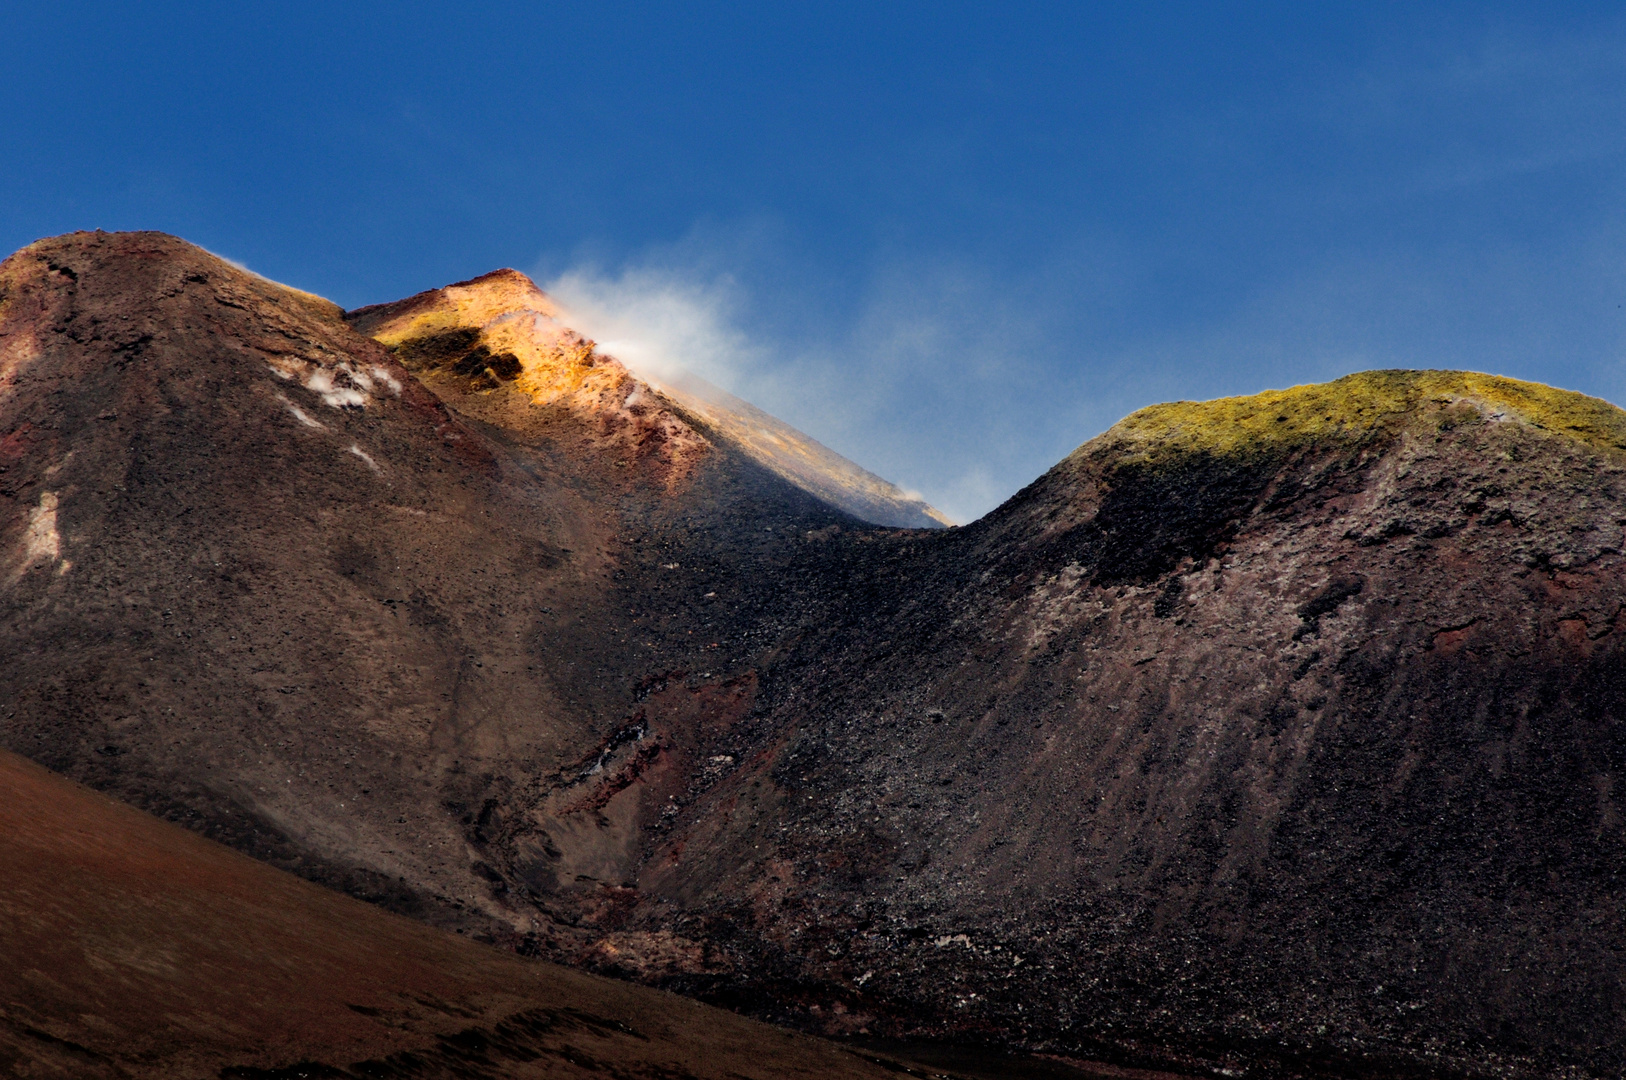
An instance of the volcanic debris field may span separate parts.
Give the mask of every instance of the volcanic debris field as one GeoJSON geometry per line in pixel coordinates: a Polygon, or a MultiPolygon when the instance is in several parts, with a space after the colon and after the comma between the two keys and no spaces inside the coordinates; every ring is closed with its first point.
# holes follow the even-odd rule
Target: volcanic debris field
{"type": "MultiPolygon", "coordinates": [[[[474,950],[555,988],[586,977],[508,953],[638,982],[860,1047],[923,1045],[1044,1053],[1102,1070],[1259,1077],[1586,1077],[1626,1072],[1619,781],[1626,766],[1626,672],[1620,652],[1626,412],[1578,394],[1471,372],[1381,371],[1245,398],[1157,406],[1132,414],[975,524],[939,529],[936,511],[735,399],[660,389],[596,350],[525,276],[507,271],[354,312],[256,277],[161,233],[77,234],[32,244],[0,266],[0,746],[74,780],[316,883],[493,947],[474,950]]],[[[14,979],[0,1021],[45,1033],[78,999],[14,979]]],[[[475,948],[402,921],[387,924],[428,949],[475,948]]],[[[615,1022],[640,1027],[628,996],[615,1022]]]]}

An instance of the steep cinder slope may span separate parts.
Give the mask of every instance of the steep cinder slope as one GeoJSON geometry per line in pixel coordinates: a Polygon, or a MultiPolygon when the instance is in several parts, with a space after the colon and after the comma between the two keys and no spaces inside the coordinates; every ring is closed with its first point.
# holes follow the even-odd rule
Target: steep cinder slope
{"type": "Polygon", "coordinates": [[[909,495],[891,483],[871,473],[755,406],[697,377],[676,373],[657,384],[661,393],[671,399],[695,425],[734,446],[770,470],[863,521],[896,528],[936,528],[953,524],[948,518],[916,496],[909,495]]]}
{"type": "Polygon", "coordinates": [[[827,1029],[913,1030],[1266,1075],[1614,1075],[1626,1067],[1621,786],[1626,768],[1626,672],[1618,623],[1626,596],[1626,413],[1595,400],[1510,380],[1448,372],[1378,372],[1274,394],[1145,410],[1093,441],[984,521],[944,535],[829,537],[841,585],[802,612],[803,639],[772,667],[752,734],[719,736],[707,753],[729,757],[713,787],[676,813],[639,872],[640,918],[726,943],[727,967],[666,982],[725,1000],[772,995],[784,1017],[827,1029]]]}
{"type": "Polygon", "coordinates": [[[658,992],[512,956],[412,922],[294,878],[0,752],[0,1072],[13,1077],[159,1078],[428,1077],[494,1078],[885,1077],[897,1072],[836,1047],[658,992]]]}

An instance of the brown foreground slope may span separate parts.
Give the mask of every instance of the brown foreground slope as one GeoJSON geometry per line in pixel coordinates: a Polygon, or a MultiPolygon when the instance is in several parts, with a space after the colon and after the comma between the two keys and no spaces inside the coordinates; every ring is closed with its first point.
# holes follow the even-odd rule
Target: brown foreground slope
{"type": "Polygon", "coordinates": [[[549,388],[484,336],[529,284],[497,274],[477,294],[479,331],[437,351],[411,333],[384,350],[314,299],[248,277],[175,240],[148,235],[50,240],[6,261],[0,289],[0,553],[12,561],[0,589],[0,737],[6,746],[308,876],[522,949],[652,982],[821,1031],[940,1036],[1257,1076],[1588,1076],[1626,1071],[1626,986],[1622,986],[1626,666],[1621,651],[1626,413],[1572,393],[1461,372],[1381,372],[1249,398],[1149,408],[1088,444],[983,521],[951,531],[869,529],[777,475],[583,351],[549,388]]]}
{"type": "Polygon", "coordinates": [[[232,1080],[368,1077],[702,1078],[883,1077],[897,1074],[829,1043],[785,1032],[667,994],[512,956],[430,928],[294,878],[0,752],[0,1074],[20,1078],[226,1078],[232,1080]]]}

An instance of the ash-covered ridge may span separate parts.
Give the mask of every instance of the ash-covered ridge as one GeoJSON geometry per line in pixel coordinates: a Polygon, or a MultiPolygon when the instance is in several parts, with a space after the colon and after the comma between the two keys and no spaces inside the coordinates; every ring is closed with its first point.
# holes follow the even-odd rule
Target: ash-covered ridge
{"type": "Polygon", "coordinates": [[[656,385],[698,428],[730,443],[764,466],[865,522],[899,528],[941,528],[954,523],[930,505],[848,460],[770,414],[694,375],[672,373],[656,385]]]}

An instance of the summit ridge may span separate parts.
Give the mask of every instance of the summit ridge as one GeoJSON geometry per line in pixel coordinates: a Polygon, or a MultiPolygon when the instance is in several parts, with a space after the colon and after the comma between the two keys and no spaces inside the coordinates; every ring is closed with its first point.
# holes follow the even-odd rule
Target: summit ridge
{"type": "Polygon", "coordinates": [[[506,268],[393,303],[364,307],[345,316],[354,327],[381,342],[433,386],[465,397],[511,387],[539,406],[566,409],[591,420],[610,451],[635,461],[648,458],[668,486],[679,484],[715,440],[723,442],[784,479],[864,521],[897,527],[936,528],[950,523],[938,511],[757,408],[693,377],[672,379],[658,386],[636,375],[569,326],[557,305],[524,274],[506,268]]]}

